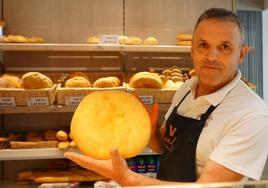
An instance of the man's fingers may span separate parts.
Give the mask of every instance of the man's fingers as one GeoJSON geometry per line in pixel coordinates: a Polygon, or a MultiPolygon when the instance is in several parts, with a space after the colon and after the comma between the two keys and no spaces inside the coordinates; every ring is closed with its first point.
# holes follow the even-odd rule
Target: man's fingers
{"type": "Polygon", "coordinates": [[[71,160],[76,163],[82,167],[87,169],[94,170],[95,168],[95,166],[93,160],[96,160],[94,159],[89,157],[73,152],[66,152],[65,151],[64,156],[67,158],[71,160]]]}
{"type": "Polygon", "coordinates": [[[119,153],[117,148],[115,147],[113,147],[110,151],[111,160],[112,160],[113,167],[116,167],[120,166],[122,162],[122,158],[119,153]]]}

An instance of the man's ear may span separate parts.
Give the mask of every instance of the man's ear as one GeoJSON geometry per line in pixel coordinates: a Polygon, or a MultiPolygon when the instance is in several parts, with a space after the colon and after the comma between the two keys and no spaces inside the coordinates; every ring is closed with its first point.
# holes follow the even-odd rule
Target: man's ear
{"type": "Polygon", "coordinates": [[[245,58],[248,53],[248,49],[249,49],[247,44],[243,44],[241,48],[239,60],[239,64],[241,64],[242,63],[244,58],[245,58]]]}

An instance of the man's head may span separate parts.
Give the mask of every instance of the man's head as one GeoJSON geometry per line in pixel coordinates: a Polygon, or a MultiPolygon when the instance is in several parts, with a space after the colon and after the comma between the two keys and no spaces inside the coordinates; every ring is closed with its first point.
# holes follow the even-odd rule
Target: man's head
{"type": "Polygon", "coordinates": [[[241,63],[247,52],[247,46],[243,44],[243,29],[238,19],[234,13],[230,11],[223,9],[218,9],[214,8],[206,11],[200,16],[195,26],[192,47],[192,56],[194,67],[196,71],[199,78],[199,86],[207,88],[216,90],[222,87],[231,81],[234,77],[237,69],[237,65],[241,63]]]}

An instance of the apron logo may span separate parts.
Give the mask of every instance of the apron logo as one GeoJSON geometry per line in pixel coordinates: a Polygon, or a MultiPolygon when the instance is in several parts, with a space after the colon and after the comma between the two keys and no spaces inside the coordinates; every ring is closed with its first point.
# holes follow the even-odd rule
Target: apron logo
{"type": "Polygon", "coordinates": [[[176,128],[172,125],[170,125],[169,130],[169,135],[164,137],[163,140],[166,147],[170,152],[174,151],[174,144],[177,139],[178,138],[174,136],[174,135],[177,130],[177,128],[176,128]]]}

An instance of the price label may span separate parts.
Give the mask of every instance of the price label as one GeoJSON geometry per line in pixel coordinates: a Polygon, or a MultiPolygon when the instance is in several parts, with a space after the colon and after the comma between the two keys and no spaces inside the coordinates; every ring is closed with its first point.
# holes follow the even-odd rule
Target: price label
{"type": "Polygon", "coordinates": [[[118,41],[118,37],[120,36],[116,35],[101,35],[100,38],[100,42],[103,44],[118,44],[119,42],[118,41]]]}
{"type": "Polygon", "coordinates": [[[49,97],[32,97],[34,98],[30,98],[27,102],[27,105],[30,106],[47,106],[49,105],[48,98],[49,97]]]}
{"type": "Polygon", "coordinates": [[[82,96],[77,96],[75,97],[66,97],[65,100],[65,104],[68,105],[78,105],[81,101],[83,98],[82,96]]]}
{"type": "Polygon", "coordinates": [[[16,106],[15,99],[14,97],[0,97],[0,106],[16,106]]]}
{"type": "Polygon", "coordinates": [[[153,96],[139,96],[139,97],[143,103],[149,105],[153,104],[153,96]]]}

